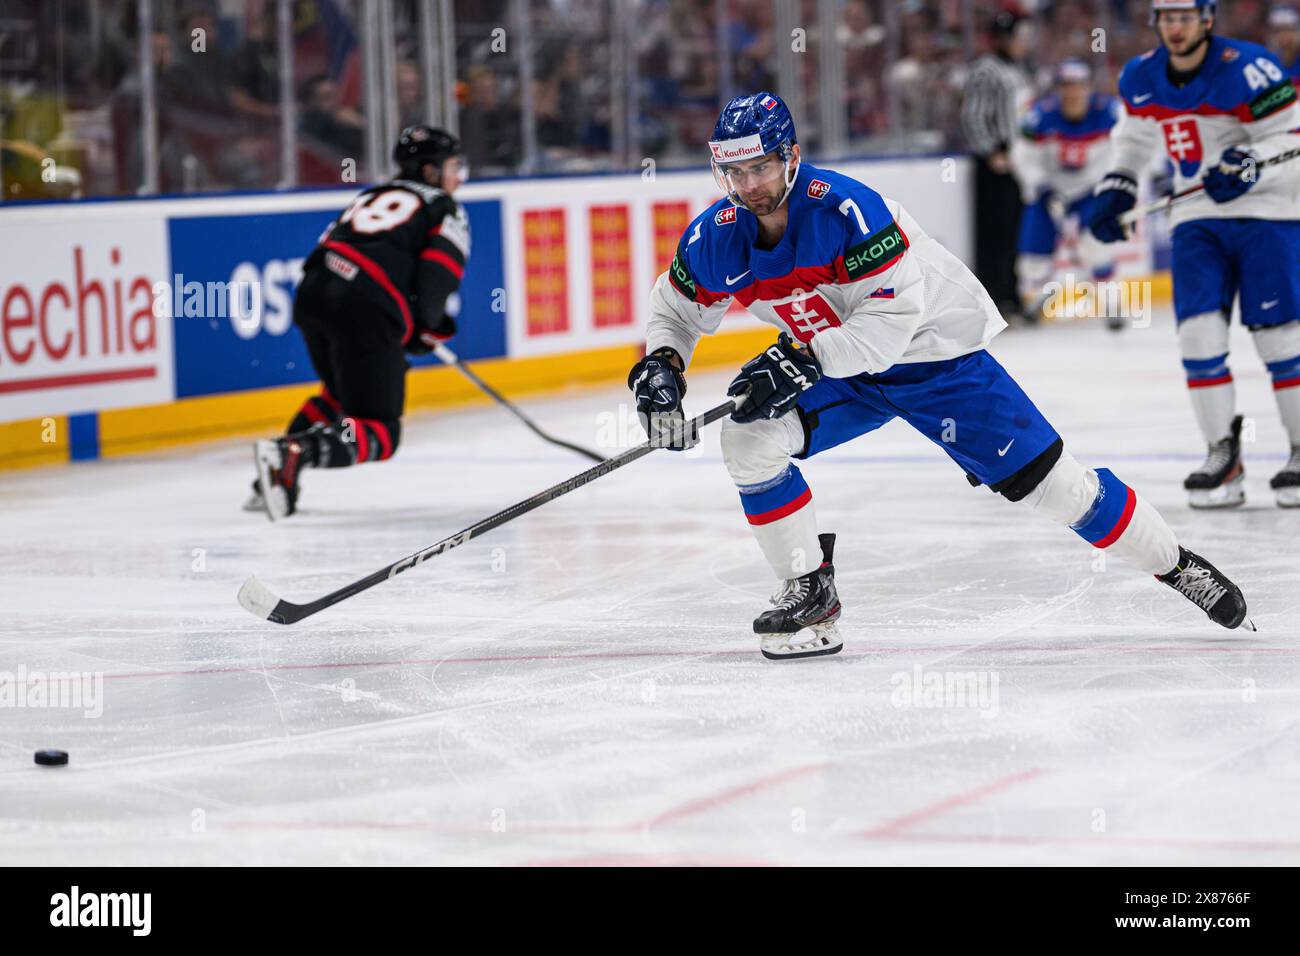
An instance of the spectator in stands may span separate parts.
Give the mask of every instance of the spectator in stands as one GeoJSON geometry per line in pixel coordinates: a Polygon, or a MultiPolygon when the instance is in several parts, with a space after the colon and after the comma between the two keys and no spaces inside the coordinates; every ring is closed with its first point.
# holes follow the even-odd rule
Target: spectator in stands
{"type": "Polygon", "coordinates": [[[408,59],[404,59],[397,62],[396,77],[396,88],[398,104],[398,125],[403,128],[426,124],[429,120],[425,113],[421,75],[416,63],[408,59]]]}
{"type": "Polygon", "coordinates": [[[280,95],[279,56],[275,6],[266,3],[257,11],[250,10],[246,25],[246,34],[243,42],[233,58],[235,84],[232,89],[232,101],[241,112],[251,116],[272,119],[278,116],[280,95]]]}
{"type": "Polygon", "coordinates": [[[356,111],[342,105],[337,84],[327,76],[318,74],[305,80],[299,90],[299,129],[304,137],[342,157],[360,159],[363,152],[364,121],[356,111]]]}
{"type": "Polygon", "coordinates": [[[514,171],[522,160],[521,118],[519,108],[502,101],[498,75],[489,66],[477,65],[466,70],[467,99],[459,106],[459,129],[463,150],[476,174],[498,175],[514,171]]]}
{"type": "Polygon", "coordinates": [[[904,35],[905,55],[887,70],[885,78],[886,87],[891,91],[897,105],[897,121],[901,132],[913,134],[921,133],[928,134],[920,140],[922,144],[935,148],[941,144],[945,112],[953,97],[949,85],[946,65],[940,61],[938,47],[939,36],[932,18],[928,13],[909,23],[904,35]]]}

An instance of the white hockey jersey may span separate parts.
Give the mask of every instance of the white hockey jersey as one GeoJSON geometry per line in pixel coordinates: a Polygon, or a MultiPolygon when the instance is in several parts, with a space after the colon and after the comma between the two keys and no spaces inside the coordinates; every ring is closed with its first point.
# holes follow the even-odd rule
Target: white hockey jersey
{"type": "Polygon", "coordinates": [[[957,257],[927,235],[900,205],[850,177],[803,163],[789,197],[789,221],[781,241],[771,251],[756,248],[757,217],[723,198],[691,222],[681,240],[670,268],[657,279],[650,297],[646,350],[670,346],[688,362],[701,335],[716,331],[733,298],[753,314],[809,346],[828,377],[843,378],[884,371],[895,364],[943,360],[982,349],[1006,324],[982,285],[957,257]]]}
{"type": "MultiPolygon", "coordinates": [[[[1300,145],[1300,111],[1294,86],[1274,54],[1259,44],[1211,35],[1204,65],[1190,83],[1176,88],[1167,77],[1168,54],[1163,45],[1128,62],[1121,74],[1118,88],[1126,108],[1111,136],[1114,147],[1112,166],[1134,176],[1146,166],[1155,150],[1163,150],[1175,169],[1175,191],[1194,186],[1229,146],[1248,144],[1260,161],[1300,145]]],[[[1300,219],[1300,162],[1259,169],[1257,183],[1240,198],[1218,205],[1202,194],[1172,206],[1171,227],[1186,221],[1210,218],[1300,219]]]]}
{"type": "Polygon", "coordinates": [[[1110,133],[1119,118],[1122,108],[1118,98],[1097,93],[1092,93],[1084,116],[1076,120],[1069,119],[1063,114],[1059,99],[1053,95],[1035,102],[1021,120],[1020,136],[1012,150],[1012,159],[1025,202],[1034,202],[1042,190],[1052,190],[1068,205],[1089,193],[1111,167],[1110,133]]]}

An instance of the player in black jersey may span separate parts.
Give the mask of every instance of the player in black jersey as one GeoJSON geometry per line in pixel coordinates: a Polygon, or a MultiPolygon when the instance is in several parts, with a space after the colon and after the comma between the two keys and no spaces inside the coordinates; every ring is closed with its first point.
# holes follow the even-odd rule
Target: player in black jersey
{"type": "Polygon", "coordinates": [[[402,131],[392,156],[401,169],[397,177],[362,191],[326,231],[306,262],[295,297],[293,318],[305,340],[322,389],[299,409],[281,438],[259,441],[254,448],[258,475],[247,509],[264,510],[273,521],[294,514],[304,467],[343,467],[390,458],[398,448],[405,394],[406,353],[424,354],[456,333],[456,322],[446,311],[447,298],[458,289],[470,248],[468,217],[451,196],[467,175],[458,140],[442,130],[414,125],[402,131]]]}

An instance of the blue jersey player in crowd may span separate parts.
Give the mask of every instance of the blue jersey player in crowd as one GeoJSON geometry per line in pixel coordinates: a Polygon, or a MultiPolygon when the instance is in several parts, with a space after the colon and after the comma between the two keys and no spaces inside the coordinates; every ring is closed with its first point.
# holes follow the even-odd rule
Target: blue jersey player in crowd
{"type": "Polygon", "coordinates": [[[787,659],[835,653],[843,646],[834,623],[842,614],[832,566],[834,535],[818,533],[811,491],[796,462],[861,436],[900,416],[946,452],[969,479],[1070,528],[1094,546],[1118,555],[1177,590],[1226,628],[1249,625],[1241,589],[1204,559],[1183,548],[1156,510],[1109,470],[1087,468],[1074,459],[1053,427],[985,347],[1006,325],[990,297],[963,263],[923,231],[900,205],[848,176],[802,163],[792,117],[782,100],[767,92],[733,98],[723,110],[710,143],[714,173],[725,196],[694,219],[681,239],[673,262],[652,288],[645,357],[632,368],[628,381],[649,434],[670,447],[684,447],[694,439],[682,430],[686,370],[699,337],[716,329],[733,299],[782,332],[776,342],[742,367],[728,393],[744,397],[721,431],[722,452],[747,521],[781,586],[754,624],[765,657],[787,659]]]}
{"type": "Polygon", "coordinates": [[[1212,0],[1154,0],[1152,20],[1162,45],[1128,62],[1118,81],[1125,110],[1113,133],[1112,169],[1099,184],[1090,230],[1103,242],[1117,241],[1125,234],[1118,218],[1136,204],[1138,171],[1161,149],[1173,164],[1176,191],[1203,184],[1204,190],[1171,206],[1173,294],[1179,341],[1193,408],[1208,449],[1206,460],[1183,482],[1193,508],[1240,506],[1245,499],[1241,444],[1242,416],[1236,415],[1235,389],[1229,365],[1229,320],[1235,299],[1255,348],[1271,375],[1274,393],[1290,447],[1289,461],[1269,482],[1281,507],[1300,507],[1300,161],[1267,166],[1269,159],[1300,146],[1300,109],[1292,80],[1275,55],[1261,45],[1213,35],[1215,4],[1212,0]]]}

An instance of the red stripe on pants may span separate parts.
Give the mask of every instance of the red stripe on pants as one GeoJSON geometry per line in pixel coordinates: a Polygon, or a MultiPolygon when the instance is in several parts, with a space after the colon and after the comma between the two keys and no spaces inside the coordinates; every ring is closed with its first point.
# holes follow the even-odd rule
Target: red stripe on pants
{"type": "Polygon", "coordinates": [[[748,521],[752,525],[764,525],[780,519],[800,509],[811,500],[811,489],[806,487],[802,494],[793,500],[783,505],[765,512],[746,516],[748,521]]]}
{"type": "Polygon", "coordinates": [[[1132,488],[1128,488],[1126,500],[1123,511],[1115,525],[1105,537],[1093,543],[1095,548],[1103,549],[1115,543],[1128,527],[1131,521],[1136,505],[1136,495],[1132,488]]]}
{"type": "Polygon", "coordinates": [[[1189,388],[1199,388],[1231,383],[1233,380],[1231,373],[1220,376],[1206,379],[1189,379],[1187,384],[1189,388]]]}

